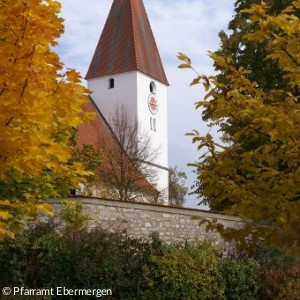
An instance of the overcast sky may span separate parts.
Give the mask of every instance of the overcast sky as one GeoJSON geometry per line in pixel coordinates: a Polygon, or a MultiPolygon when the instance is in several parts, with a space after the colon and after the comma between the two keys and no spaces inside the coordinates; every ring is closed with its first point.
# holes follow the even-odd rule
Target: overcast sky
{"type": "MultiPolygon", "coordinates": [[[[195,101],[202,99],[203,93],[201,86],[189,87],[189,83],[195,75],[189,70],[179,70],[177,67],[179,63],[176,57],[178,52],[183,52],[191,58],[198,71],[203,74],[214,74],[212,62],[207,55],[208,51],[218,50],[219,45],[218,32],[227,28],[228,23],[233,15],[234,0],[144,0],[145,5],[152,28],[170,85],[168,92],[168,103],[169,113],[168,117],[169,129],[169,167],[176,166],[187,173],[189,187],[195,179],[191,168],[187,167],[187,163],[196,161],[198,157],[196,146],[191,143],[191,139],[184,135],[195,128],[205,135],[208,129],[201,119],[201,111],[195,111],[194,106],[195,101]]],[[[62,6],[62,16],[65,20],[65,33],[59,41],[58,53],[67,67],[74,68],[79,71],[85,76],[111,6],[113,0],[61,0],[62,6]]],[[[191,195],[187,197],[187,206],[195,208],[197,200],[195,195],[191,195]]]]}

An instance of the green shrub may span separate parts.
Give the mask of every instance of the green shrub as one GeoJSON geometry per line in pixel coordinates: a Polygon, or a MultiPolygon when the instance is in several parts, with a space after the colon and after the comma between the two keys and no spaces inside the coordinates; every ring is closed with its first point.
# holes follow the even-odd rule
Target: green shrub
{"type": "Polygon", "coordinates": [[[64,230],[65,232],[69,232],[79,230],[83,228],[86,222],[90,219],[89,215],[85,214],[84,213],[84,207],[82,203],[66,200],[61,202],[62,206],[60,211],[59,214],[60,219],[64,222],[65,222],[64,226],[64,230]]]}
{"type": "MultiPolygon", "coordinates": [[[[6,286],[23,286],[29,288],[54,288],[61,286],[74,289],[78,288],[95,289],[101,288],[112,289],[114,299],[161,299],[172,300],[215,299],[242,300],[253,299],[274,300],[278,299],[299,300],[300,290],[300,262],[295,258],[286,257],[277,252],[262,253],[255,259],[233,257],[229,259],[222,259],[218,257],[216,250],[209,242],[203,242],[196,245],[170,246],[163,244],[158,235],[154,233],[151,241],[129,238],[125,232],[111,233],[97,227],[90,229],[77,226],[85,219],[81,217],[81,210],[77,209],[76,213],[68,208],[64,214],[65,229],[61,229],[61,223],[52,221],[48,223],[41,223],[17,236],[14,240],[8,239],[0,242],[0,288],[6,286]]],[[[52,300],[59,299],[73,300],[69,297],[52,297],[52,300]]],[[[81,298],[76,295],[76,300],[81,298]]]]}
{"type": "MultiPolygon", "coordinates": [[[[124,232],[114,233],[109,233],[100,228],[69,231],[63,234],[57,233],[57,229],[52,222],[45,224],[40,224],[34,228],[25,232],[21,235],[16,236],[15,240],[6,240],[0,244],[0,286],[22,286],[30,288],[46,288],[62,286],[68,288],[92,289],[105,288],[112,289],[115,299],[130,299],[133,295],[137,295],[143,271],[143,266],[152,253],[160,252],[152,243],[130,238],[124,232]]],[[[71,299],[69,296],[64,299],[71,299]]],[[[76,299],[81,299],[77,295],[76,299]]]]}
{"type": "Polygon", "coordinates": [[[224,287],[218,272],[218,260],[215,251],[209,243],[203,243],[193,246],[180,247],[172,246],[167,246],[164,251],[163,255],[159,255],[151,256],[149,264],[144,267],[144,290],[140,295],[140,299],[223,299],[223,293],[224,287]]]}
{"type": "Polygon", "coordinates": [[[39,244],[48,239],[52,241],[48,244],[55,248],[54,229],[54,224],[50,222],[46,224],[41,224],[35,228],[29,230],[17,235],[15,239],[5,239],[0,244],[0,287],[7,286],[25,286],[27,282],[32,280],[33,282],[32,288],[35,287],[34,283],[40,280],[34,275],[38,269],[40,274],[42,270],[40,262],[40,258],[51,250],[44,247],[40,250],[39,244]]]}
{"type": "Polygon", "coordinates": [[[52,300],[52,296],[32,296],[16,295],[12,295],[8,296],[0,295],[0,300],[52,300]]]}
{"type": "Polygon", "coordinates": [[[235,300],[241,300],[239,299],[248,300],[257,299],[257,294],[260,286],[259,277],[259,272],[260,266],[258,262],[253,259],[249,258],[241,259],[236,258],[234,259],[224,259],[220,266],[220,270],[222,277],[225,282],[225,295],[226,299],[235,300]]]}

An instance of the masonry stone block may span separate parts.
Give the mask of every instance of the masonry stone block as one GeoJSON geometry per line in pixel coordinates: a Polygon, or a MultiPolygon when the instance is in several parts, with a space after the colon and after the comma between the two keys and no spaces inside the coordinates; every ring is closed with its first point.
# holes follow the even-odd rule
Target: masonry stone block
{"type": "MultiPolygon", "coordinates": [[[[90,198],[77,198],[69,198],[73,201],[79,201],[85,206],[85,211],[92,219],[89,224],[99,224],[104,228],[114,231],[122,229],[126,229],[128,235],[138,238],[149,238],[152,232],[158,232],[161,239],[167,243],[176,243],[180,242],[200,240],[208,237],[214,239],[219,243],[224,243],[216,232],[212,232],[206,233],[205,226],[199,226],[200,219],[209,219],[208,220],[216,219],[227,227],[238,228],[243,225],[239,218],[205,211],[182,208],[176,208],[159,205],[155,205],[140,203],[121,202],[121,201],[90,198]],[[194,219],[196,216],[199,220],[194,219]]],[[[54,204],[54,212],[60,209],[60,199],[54,199],[50,201],[54,204]]]]}

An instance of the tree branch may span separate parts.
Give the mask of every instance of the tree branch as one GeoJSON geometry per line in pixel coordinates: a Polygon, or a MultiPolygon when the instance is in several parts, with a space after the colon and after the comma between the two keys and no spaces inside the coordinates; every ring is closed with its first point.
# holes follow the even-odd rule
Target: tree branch
{"type": "Polygon", "coordinates": [[[13,116],[8,119],[9,120],[5,123],[5,127],[6,125],[8,127],[13,120],[14,118],[14,116],[13,116]]]}
{"type": "Polygon", "coordinates": [[[299,67],[300,65],[300,63],[290,54],[286,48],[286,46],[282,46],[281,48],[293,62],[299,67]]]}
{"type": "Polygon", "coordinates": [[[25,19],[24,29],[23,30],[22,39],[24,39],[25,35],[27,29],[29,16],[30,9],[28,6],[27,11],[27,15],[25,19]]]}
{"type": "Polygon", "coordinates": [[[5,87],[3,87],[0,92],[0,98],[2,96],[5,90],[5,87]]]}
{"type": "MultiPolygon", "coordinates": [[[[20,96],[18,103],[19,104],[20,104],[23,97],[26,89],[28,85],[28,78],[30,74],[30,72],[24,83],[20,96]]],[[[30,71],[30,67],[31,69],[34,53],[35,53],[36,45],[34,45],[32,50],[30,54],[28,55],[31,56],[30,62],[29,63],[28,68],[30,71]]]]}
{"type": "Polygon", "coordinates": [[[28,78],[26,78],[26,79],[23,86],[20,96],[18,103],[19,104],[20,104],[25,92],[26,88],[28,84],[28,78]]]}

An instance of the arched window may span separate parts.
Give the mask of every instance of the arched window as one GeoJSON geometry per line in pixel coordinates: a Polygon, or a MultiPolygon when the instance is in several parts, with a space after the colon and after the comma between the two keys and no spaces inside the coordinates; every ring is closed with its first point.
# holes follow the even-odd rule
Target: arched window
{"type": "Polygon", "coordinates": [[[151,80],[150,87],[150,92],[154,94],[156,94],[156,86],[154,82],[152,81],[151,80]]]}
{"type": "Polygon", "coordinates": [[[113,89],[115,85],[114,78],[110,78],[109,81],[109,89],[113,89]]]}

